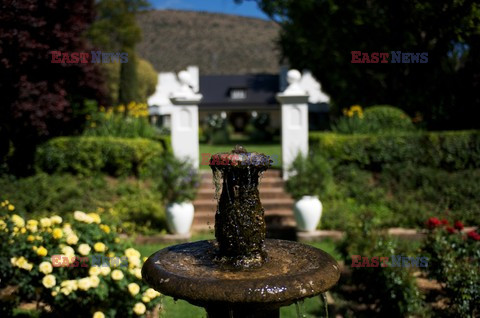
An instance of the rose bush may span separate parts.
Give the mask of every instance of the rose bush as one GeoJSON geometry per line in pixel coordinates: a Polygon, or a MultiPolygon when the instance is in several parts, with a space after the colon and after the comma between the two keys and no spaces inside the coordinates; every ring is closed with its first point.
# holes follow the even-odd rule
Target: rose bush
{"type": "Polygon", "coordinates": [[[139,252],[121,242],[114,227],[102,222],[100,214],[75,211],[69,221],[57,216],[46,217],[39,219],[25,219],[16,212],[13,203],[5,201],[0,204],[0,239],[5,245],[0,249],[0,295],[5,295],[1,291],[10,290],[8,297],[0,297],[0,316],[10,316],[13,309],[21,302],[36,302],[40,310],[58,316],[67,314],[82,317],[135,317],[142,316],[159,306],[161,299],[160,294],[142,282],[141,271],[143,261],[139,252]],[[93,262],[95,258],[103,260],[100,264],[93,262]],[[110,257],[109,265],[104,261],[110,257]],[[120,258],[129,262],[119,262],[120,258]]]}

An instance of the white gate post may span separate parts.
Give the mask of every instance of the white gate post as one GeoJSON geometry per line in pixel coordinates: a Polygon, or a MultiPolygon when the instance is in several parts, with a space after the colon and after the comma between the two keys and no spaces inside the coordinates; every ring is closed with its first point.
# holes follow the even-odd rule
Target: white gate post
{"type": "Polygon", "coordinates": [[[297,70],[289,70],[287,74],[287,81],[289,85],[284,92],[276,95],[277,100],[281,103],[282,129],[282,154],[283,180],[289,179],[288,170],[296,157],[300,152],[303,156],[307,156],[308,152],[308,94],[300,87],[301,73],[297,70]]]}
{"type": "Polygon", "coordinates": [[[171,115],[171,135],[172,147],[175,157],[183,159],[189,159],[195,168],[199,169],[199,141],[198,130],[199,122],[198,111],[198,104],[202,98],[202,94],[196,94],[189,85],[191,81],[190,74],[186,71],[182,71],[177,74],[182,87],[170,97],[171,102],[175,105],[171,115]]]}

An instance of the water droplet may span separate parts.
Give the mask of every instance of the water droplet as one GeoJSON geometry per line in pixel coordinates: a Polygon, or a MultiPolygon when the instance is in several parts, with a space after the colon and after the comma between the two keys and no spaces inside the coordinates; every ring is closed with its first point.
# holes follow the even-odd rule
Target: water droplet
{"type": "Polygon", "coordinates": [[[321,303],[322,302],[323,302],[325,313],[325,317],[328,318],[328,308],[327,295],[326,293],[322,293],[320,296],[321,303]]]}

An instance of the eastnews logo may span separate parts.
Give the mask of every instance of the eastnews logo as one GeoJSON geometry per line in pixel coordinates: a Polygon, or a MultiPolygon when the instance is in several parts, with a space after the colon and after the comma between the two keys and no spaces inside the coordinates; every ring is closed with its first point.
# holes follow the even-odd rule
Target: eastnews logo
{"type": "Polygon", "coordinates": [[[63,255],[52,255],[51,260],[53,267],[87,267],[91,266],[106,267],[122,267],[127,268],[129,263],[128,264],[128,259],[126,256],[118,257],[109,257],[102,255],[92,255],[91,262],[90,261],[90,257],[80,257],[74,256],[70,257],[63,255]]]}
{"type": "Polygon", "coordinates": [[[400,51],[382,52],[383,53],[376,52],[370,53],[358,51],[351,51],[352,58],[351,63],[428,63],[428,52],[414,53],[404,53],[400,51]]]}
{"type": "Polygon", "coordinates": [[[58,63],[75,64],[84,63],[82,64],[91,63],[115,63],[113,62],[128,63],[128,53],[120,52],[111,52],[91,51],[90,53],[86,52],[76,52],[70,53],[58,51],[51,51],[52,56],[51,63],[58,63]]]}
{"type": "Polygon", "coordinates": [[[386,257],[372,257],[370,258],[366,256],[356,255],[352,255],[352,262],[351,267],[403,267],[407,268],[414,267],[428,267],[428,258],[423,256],[417,257],[411,257],[399,255],[392,255],[392,258],[386,257]],[[389,263],[389,259],[391,259],[391,264],[389,263]]]}

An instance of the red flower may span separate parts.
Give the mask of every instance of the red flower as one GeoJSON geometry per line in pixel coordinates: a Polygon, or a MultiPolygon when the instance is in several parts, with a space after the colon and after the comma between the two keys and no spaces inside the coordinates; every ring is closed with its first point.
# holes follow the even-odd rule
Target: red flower
{"type": "Polygon", "coordinates": [[[444,219],[442,219],[441,222],[442,225],[448,225],[449,224],[448,220],[444,219]]]}
{"type": "Polygon", "coordinates": [[[480,234],[479,234],[474,231],[471,231],[467,233],[468,237],[472,238],[473,240],[478,241],[480,240],[480,234]]]}
{"type": "Polygon", "coordinates": [[[426,223],[429,228],[434,228],[440,226],[442,224],[440,220],[437,220],[439,219],[435,217],[431,217],[431,219],[430,217],[426,223]]]}
{"type": "Polygon", "coordinates": [[[456,221],[454,224],[455,229],[459,230],[459,231],[463,230],[464,226],[462,222],[460,221],[456,221]]]}
{"type": "Polygon", "coordinates": [[[449,226],[445,229],[449,232],[448,233],[452,234],[455,233],[455,229],[449,226]]]}

